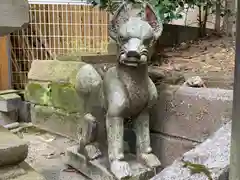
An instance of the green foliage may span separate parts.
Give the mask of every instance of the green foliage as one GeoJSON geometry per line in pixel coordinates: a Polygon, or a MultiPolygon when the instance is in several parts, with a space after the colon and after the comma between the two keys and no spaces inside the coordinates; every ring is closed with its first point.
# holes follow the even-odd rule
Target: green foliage
{"type": "MultiPolygon", "coordinates": [[[[198,7],[199,13],[198,11],[198,16],[199,32],[200,36],[205,36],[206,34],[206,26],[208,15],[216,13],[216,8],[220,3],[220,9],[217,10],[220,11],[220,15],[223,16],[230,13],[230,10],[226,10],[223,6],[223,0],[149,0],[151,1],[145,0],[128,0],[128,2],[137,3],[149,2],[155,9],[155,10],[160,18],[163,22],[164,23],[168,23],[173,20],[176,19],[181,19],[183,11],[187,9],[192,8],[198,7]]],[[[122,1],[108,0],[90,0],[93,5],[99,5],[100,8],[104,9],[113,14],[122,1]]]]}

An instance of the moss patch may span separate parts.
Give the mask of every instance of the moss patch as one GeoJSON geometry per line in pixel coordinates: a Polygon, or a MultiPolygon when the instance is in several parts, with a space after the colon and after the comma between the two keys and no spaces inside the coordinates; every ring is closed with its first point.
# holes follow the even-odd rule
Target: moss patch
{"type": "Polygon", "coordinates": [[[71,113],[76,112],[83,112],[83,106],[84,102],[82,98],[80,98],[76,91],[76,90],[72,84],[66,83],[52,83],[48,86],[51,90],[50,95],[51,95],[51,99],[53,106],[64,110],[71,113]]]}
{"type": "Polygon", "coordinates": [[[29,101],[36,104],[47,105],[51,105],[51,103],[49,94],[50,90],[47,86],[46,84],[44,88],[44,85],[36,82],[32,82],[28,83],[25,89],[25,93],[24,96],[25,100],[29,101]]]}
{"type": "Polygon", "coordinates": [[[29,82],[27,86],[26,85],[25,95],[25,99],[30,102],[35,104],[44,105],[50,106],[65,110],[69,113],[80,112],[78,113],[83,113],[84,111],[84,100],[77,93],[75,88],[72,84],[68,83],[50,83],[34,82],[29,82]]]}

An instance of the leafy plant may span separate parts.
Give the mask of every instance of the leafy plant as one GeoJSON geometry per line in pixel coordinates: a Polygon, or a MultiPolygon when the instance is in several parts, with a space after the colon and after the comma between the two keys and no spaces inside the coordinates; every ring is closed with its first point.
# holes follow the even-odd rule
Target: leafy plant
{"type": "MultiPolygon", "coordinates": [[[[206,35],[206,25],[208,21],[208,16],[211,14],[216,13],[216,9],[218,15],[219,13],[222,17],[230,13],[230,10],[226,10],[223,5],[223,0],[149,0],[151,1],[147,1],[154,7],[160,18],[164,23],[168,23],[175,19],[179,19],[183,18],[183,14],[182,16],[184,10],[188,10],[190,8],[194,8],[198,7],[198,15],[199,35],[202,37],[206,35]]],[[[108,0],[90,0],[91,2],[94,6],[99,5],[99,7],[106,10],[112,14],[114,13],[119,5],[122,1],[108,0]]],[[[140,3],[145,1],[147,0],[129,0],[129,2],[136,3],[140,3]]]]}

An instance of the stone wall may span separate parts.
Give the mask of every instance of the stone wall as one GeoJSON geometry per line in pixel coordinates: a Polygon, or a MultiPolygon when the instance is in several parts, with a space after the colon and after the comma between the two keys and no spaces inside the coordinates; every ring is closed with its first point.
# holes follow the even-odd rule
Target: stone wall
{"type": "Polygon", "coordinates": [[[232,102],[233,94],[232,90],[228,90],[211,88],[195,88],[180,86],[169,86],[165,87],[158,87],[159,95],[158,105],[153,110],[151,120],[152,143],[154,152],[161,160],[164,167],[171,164],[174,160],[185,152],[188,151],[205,140],[226,123],[231,120],[232,108],[232,102]]]}
{"type": "MultiPolygon", "coordinates": [[[[151,139],[154,153],[160,158],[163,167],[171,164],[175,159],[202,142],[223,125],[231,119],[232,95],[232,91],[230,90],[203,88],[193,88],[174,85],[158,85],[159,98],[158,103],[151,113],[151,139]]],[[[86,98],[78,96],[75,87],[76,83],[75,78],[78,69],[85,65],[83,57],[80,61],[67,61],[63,60],[41,61],[33,61],[31,69],[28,76],[29,80],[25,94],[26,100],[30,102],[31,106],[31,117],[34,124],[42,128],[77,140],[77,131],[83,120],[83,116],[86,111],[85,104],[86,98]]],[[[135,137],[131,131],[128,131],[126,140],[130,143],[130,149],[134,152],[135,137]]],[[[101,67],[101,64],[94,63],[94,67],[101,67]]],[[[91,61],[88,55],[88,62],[91,61]]],[[[98,118],[102,118],[100,114],[98,118]]],[[[92,60],[92,63],[97,62],[92,60]]]]}
{"type": "Polygon", "coordinates": [[[0,3],[0,36],[3,36],[13,32],[14,31],[18,30],[24,26],[25,26],[28,24],[29,20],[29,8],[28,1],[24,0],[14,0],[8,1],[10,0],[1,0],[0,3]]]}
{"type": "Polygon", "coordinates": [[[77,136],[73,133],[77,131],[77,125],[81,121],[81,117],[84,112],[84,101],[82,97],[78,96],[75,87],[76,75],[79,68],[86,64],[82,62],[72,61],[59,61],[55,60],[41,61],[35,60],[37,61],[33,61],[28,77],[29,81],[26,87],[25,92],[25,98],[31,105],[31,119],[34,124],[44,129],[68,136],[74,138],[77,136]]]}

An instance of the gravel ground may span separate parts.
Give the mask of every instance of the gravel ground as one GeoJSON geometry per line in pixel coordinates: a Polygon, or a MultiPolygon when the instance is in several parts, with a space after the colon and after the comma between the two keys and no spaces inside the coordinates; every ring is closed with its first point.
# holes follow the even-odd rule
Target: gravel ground
{"type": "Polygon", "coordinates": [[[42,174],[47,180],[89,180],[79,173],[65,165],[64,162],[65,152],[66,148],[75,144],[75,142],[63,137],[56,135],[51,134],[47,132],[41,131],[37,131],[35,128],[34,131],[30,130],[26,132],[21,132],[21,137],[25,140],[29,142],[29,152],[26,161],[28,163],[38,172],[42,174]]]}

